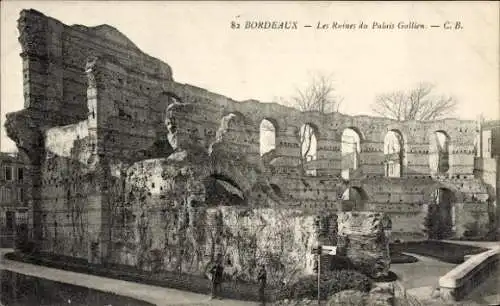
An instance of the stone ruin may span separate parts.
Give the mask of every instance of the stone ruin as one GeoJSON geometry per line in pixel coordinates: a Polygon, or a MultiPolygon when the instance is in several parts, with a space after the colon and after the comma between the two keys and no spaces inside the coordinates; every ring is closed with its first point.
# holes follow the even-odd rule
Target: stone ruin
{"type": "MultiPolygon", "coordinates": [[[[377,212],[391,216],[393,237],[405,239],[427,239],[425,222],[430,206],[446,195],[448,206],[443,205],[451,236],[461,237],[471,227],[483,232],[487,231],[492,194],[479,176],[474,176],[476,122],[452,119],[424,122],[401,122],[375,117],[305,112],[274,103],[261,103],[255,100],[237,101],[195,86],[175,82],[169,65],[144,53],[132,42],[113,27],[106,25],[91,27],[76,25],[68,26],[35,10],[23,10],[18,21],[23,64],[24,109],[7,115],[6,127],[8,136],[15,141],[20,152],[30,160],[32,187],[29,191],[31,233],[39,251],[83,258],[91,262],[111,262],[135,266],[145,270],[166,270],[201,274],[217,253],[224,254],[232,277],[247,280],[255,277],[255,266],[263,262],[271,268],[270,281],[274,283],[313,272],[314,259],[310,248],[321,242],[335,243],[336,227],[322,228],[317,216],[334,216],[337,212],[351,209],[377,212]],[[307,172],[301,171],[300,128],[304,125],[311,126],[317,139],[316,155],[307,162],[307,172]],[[343,130],[353,129],[359,136],[359,150],[353,153],[355,160],[349,159],[341,152],[343,130]],[[264,153],[260,152],[259,127],[264,119],[274,127],[274,148],[264,153]],[[446,134],[447,149],[439,151],[430,148],[435,132],[446,134]],[[387,133],[398,134],[398,150],[384,152],[387,133]],[[359,196],[343,197],[346,191],[352,191],[359,196]],[[342,176],[344,171],[348,171],[348,179],[342,176]]],[[[342,234],[355,228],[341,227],[342,234]]],[[[385,254],[379,262],[386,262],[385,254]]]]}
{"type": "Polygon", "coordinates": [[[391,261],[390,257],[389,244],[388,238],[385,232],[384,221],[385,215],[380,213],[366,212],[344,212],[339,214],[337,235],[338,239],[337,246],[338,250],[338,254],[347,257],[356,269],[362,271],[366,274],[376,278],[383,277],[388,275],[391,261]]]}

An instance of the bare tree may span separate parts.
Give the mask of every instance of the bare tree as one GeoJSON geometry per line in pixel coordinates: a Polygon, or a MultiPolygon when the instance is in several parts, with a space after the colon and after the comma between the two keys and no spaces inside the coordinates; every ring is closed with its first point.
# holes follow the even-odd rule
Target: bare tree
{"type": "Polygon", "coordinates": [[[297,87],[295,94],[291,97],[292,106],[304,111],[317,111],[323,114],[325,114],[338,111],[343,99],[334,93],[336,92],[332,75],[316,74],[311,77],[311,83],[306,87],[301,89],[297,87]]]}
{"type": "Polygon", "coordinates": [[[408,91],[396,91],[379,95],[372,105],[372,110],[376,113],[385,117],[395,119],[399,121],[414,120],[432,120],[441,119],[448,115],[451,115],[456,110],[457,102],[453,97],[442,95],[434,95],[433,92],[435,88],[434,84],[422,82],[412,89],[408,91]]]}
{"type": "Polygon", "coordinates": [[[315,171],[307,172],[306,169],[306,164],[311,161],[316,160],[317,132],[315,128],[310,124],[304,124],[298,131],[297,137],[299,141],[300,149],[300,174],[305,174],[307,173],[311,175],[315,175],[315,171]]]}
{"type": "MultiPolygon", "coordinates": [[[[288,105],[305,112],[309,111],[318,112],[322,114],[326,114],[339,111],[343,99],[337,95],[332,75],[325,75],[320,73],[316,73],[311,76],[309,84],[303,88],[296,88],[294,95],[290,99],[278,98],[275,99],[277,103],[288,105]]],[[[316,146],[315,139],[317,132],[315,127],[309,124],[306,124],[298,129],[296,134],[300,147],[299,153],[300,155],[300,169],[301,173],[305,173],[305,166],[307,162],[316,159],[315,148],[312,146],[316,146]]],[[[310,174],[315,175],[313,170],[310,174]]]]}

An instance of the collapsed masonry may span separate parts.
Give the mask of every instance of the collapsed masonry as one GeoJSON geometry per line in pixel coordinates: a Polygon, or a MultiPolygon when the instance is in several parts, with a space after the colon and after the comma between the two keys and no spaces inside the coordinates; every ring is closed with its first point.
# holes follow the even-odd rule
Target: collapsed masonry
{"type": "Polygon", "coordinates": [[[170,66],[142,52],[122,34],[112,27],[105,25],[90,28],[79,25],[67,26],[34,10],[23,10],[18,21],[22,50],[25,106],[22,111],[8,114],[6,126],[8,134],[32,163],[31,221],[33,237],[41,251],[85,258],[92,262],[109,261],[133,265],[149,270],[202,271],[217,252],[233,254],[229,261],[240,268],[234,275],[248,277],[259,262],[277,266],[271,279],[277,281],[301,272],[313,270],[313,257],[309,251],[321,238],[328,240],[332,232],[320,232],[312,215],[354,209],[386,213],[391,216],[393,236],[409,239],[425,239],[430,230],[426,222],[429,209],[442,201],[440,217],[448,222],[448,236],[462,236],[471,228],[481,233],[486,232],[491,219],[488,208],[495,203],[482,180],[474,176],[474,154],[475,122],[450,119],[430,122],[398,122],[382,118],[303,112],[273,103],[262,103],[253,100],[239,102],[194,86],[174,82],[170,66]],[[347,127],[355,130],[360,137],[355,167],[350,167],[348,181],[343,177],[342,133],[347,127]],[[312,126],[317,140],[317,153],[307,164],[308,172],[301,171],[300,127],[305,124],[312,126]],[[428,150],[435,131],[446,134],[448,144],[445,169],[429,170],[429,160],[442,153],[428,150]],[[261,156],[259,152],[259,125],[265,119],[272,123],[275,133],[275,147],[261,156]],[[388,132],[399,135],[399,151],[384,151],[384,140],[388,132]],[[346,189],[357,191],[359,198],[343,198],[346,189]],[[288,275],[281,275],[284,265],[288,275]]]}

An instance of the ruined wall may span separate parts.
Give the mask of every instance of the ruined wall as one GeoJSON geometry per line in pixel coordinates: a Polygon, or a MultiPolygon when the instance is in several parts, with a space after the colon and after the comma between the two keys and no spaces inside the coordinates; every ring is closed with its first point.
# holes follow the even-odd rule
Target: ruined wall
{"type": "Polygon", "coordinates": [[[442,187],[456,193],[455,211],[456,235],[462,235],[465,229],[459,214],[464,214],[477,220],[483,232],[487,229],[483,224],[489,208],[486,202],[489,192],[481,180],[474,177],[474,138],[476,134],[475,122],[450,119],[431,122],[397,122],[387,119],[362,116],[352,117],[336,113],[325,116],[315,113],[305,113],[272,103],[261,104],[255,101],[236,102],[204,90],[186,85],[178,86],[172,85],[171,91],[180,97],[185,106],[178,106],[178,113],[174,113],[178,129],[186,131],[185,143],[190,143],[209,139],[214,133],[216,123],[229,114],[235,114],[234,123],[227,134],[225,150],[245,152],[241,156],[256,167],[264,167],[271,183],[279,189],[284,196],[283,205],[319,210],[341,207],[341,195],[349,187],[357,187],[365,193],[366,209],[389,213],[394,220],[395,237],[401,239],[426,239],[424,221],[427,213],[426,206],[432,202],[431,194],[442,187]],[[312,166],[317,170],[317,177],[300,175],[300,144],[298,133],[301,126],[307,123],[313,123],[318,132],[318,146],[317,159],[312,166]],[[354,128],[361,136],[359,168],[351,172],[349,183],[341,179],[341,135],[345,128],[354,128]],[[384,139],[387,131],[398,130],[403,138],[402,178],[384,178],[384,139]],[[444,132],[449,140],[449,169],[444,173],[431,172],[432,153],[432,138],[437,130],[444,132]],[[264,118],[274,123],[276,131],[276,148],[266,159],[259,157],[259,125],[264,118]],[[198,122],[192,118],[204,117],[198,122]],[[193,113],[193,117],[185,118],[193,113]],[[203,134],[210,136],[202,138],[203,134]]]}
{"type": "MultiPolygon", "coordinates": [[[[106,149],[103,141],[113,142],[109,137],[111,128],[102,123],[117,121],[108,119],[115,114],[106,109],[101,115],[98,110],[106,107],[115,107],[117,115],[131,120],[141,106],[132,106],[129,100],[137,101],[145,96],[152,86],[172,79],[170,66],[143,53],[129,40],[113,28],[107,25],[90,28],[78,25],[69,26],[33,10],[23,10],[18,21],[22,51],[25,109],[8,115],[6,125],[8,136],[15,140],[20,151],[28,156],[33,167],[33,219],[35,240],[43,240],[45,245],[54,245],[54,242],[47,242],[45,237],[57,237],[50,240],[64,239],[67,230],[54,230],[59,227],[67,228],[70,207],[76,207],[88,201],[93,202],[92,206],[84,205],[83,211],[91,210],[102,211],[100,195],[94,197],[85,192],[91,184],[99,191],[106,174],[97,170],[97,151],[101,156],[106,149]],[[127,90],[123,90],[115,97],[110,97],[106,104],[97,103],[97,84],[103,89],[103,76],[120,84],[127,84],[127,90]],[[111,68],[92,74],[92,64],[87,67],[86,62],[96,57],[107,58],[111,68]],[[84,169],[89,166],[97,172],[87,175],[84,169]],[[94,157],[92,161],[87,161],[89,155],[94,157]],[[112,70],[118,65],[119,71],[112,70]],[[84,196],[78,196],[78,190],[84,196]],[[53,217],[57,213],[61,217],[53,217]],[[90,68],[89,74],[84,73],[90,68]]],[[[126,137],[135,146],[149,136],[147,129],[135,128],[135,135],[126,137]]],[[[142,120],[136,116],[133,120],[143,122],[150,116],[142,111],[142,120]]],[[[101,217],[90,215],[91,219],[102,224],[101,217]]],[[[83,242],[79,254],[87,253],[83,242]]],[[[121,131],[125,134],[130,130],[128,126],[121,131]]],[[[112,92],[111,83],[105,86],[112,92]]],[[[88,222],[82,220],[83,225],[85,229],[88,222]]],[[[62,242],[61,247],[67,247],[62,242]]]]}
{"type": "MultiPolygon", "coordinates": [[[[162,188],[178,185],[168,171],[155,178],[152,174],[134,175],[132,170],[149,164],[141,161],[166,158],[167,162],[157,169],[184,169],[200,179],[217,176],[223,177],[241,192],[248,207],[291,207],[319,212],[342,209],[341,195],[349,186],[361,191],[365,209],[390,213],[394,230],[406,239],[426,238],[422,223],[434,191],[442,187],[454,192],[456,229],[458,235],[464,232],[464,223],[474,219],[478,226],[484,224],[488,191],[481,180],[474,177],[474,140],[476,133],[476,122],[451,119],[425,122],[398,122],[388,119],[364,116],[350,116],[338,113],[322,115],[316,112],[304,112],[274,103],[262,103],[253,100],[237,101],[195,86],[174,82],[169,65],[143,53],[119,31],[106,25],[91,28],[79,25],[67,26],[34,10],[24,10],[19,20],[20,41],[22,48],[25,109],[8,115],[6,126],[8,134],[29,157],[33,166],[33,220],[35,236],[42,242],[40,249],[98,260],[109,258],[116,248],[123,248],[119,261],[134,261],[131,243],[147,243],[135,228],[134,240],[122,239],[123,246],[117,247],[115,235],[133,235],[123,224],[138,223],[142,215],[135,210],[162,206],[162,188]],[[341,137],[345,128],[353,128],[359,135],[361,140],[358,169],[351,172],[349,182],[342,179],[341,137]],[[389,131],[397,131],[402,137],[402,177],[385,178],[384,138],[389,131]],[[306,166],[316,170],[317,176],[302,176],[300,169],[300,128],[305,124],[313,125],[317,139],[317,159],[306,166]],[[449,140],[449,171],[439,175],[430,171],[431,138],[437,130],[444,132],[449,140]],[[259,151],[259,126],[263,119],[271,120],[276,132],[276,148],[261,158],[259,151]],[[149,191],[139,196],[133,190],[147,187],[149,191]],[[116,230],[118,214],[121,218],[122,225],[116,230]],[[131,216],[126,211],[135,211],[131,216]]],[[[202,189],[187,202],[204,203],[206,194],[198,181],[188,188],[202,189]]],[[[164,197],[172,201],[177,197],[175,193],[164,197]]]]}
{"type": "MultiPolygon", "coordinates": [[[[58,21],[33,10],[23,10],[18,21],[18,26],[20,33],[19,40],[22,46],[23,70],[25,89],[25,108],[44,112],[47,116],[44,120],[59,125],[69,124],[85,119],[88,111],[86,94],[87,82],[84,72],[85,64],[89,56],[105,57],[120,65],[128,74],[123,76],[115,75],[114,81],[118,83],[127,84],[128,92],[123,94],[131,98],[143,89],[147,94],[149,90],[148,86],[172,79],[170,66],[141,52],[133,43],[111,26],[105,25],[90,28],[79,25],[67,26],[58,21]]],[[[117,103],[127,102],[119,95],[117,103]]]]}
{"type": "Polygon", "coordinates": [[[449,175],[472,174],[474,153],[475,122],[450,119],[433,122],[398,122],[388,119],[363,116],[349,116],[338,113],[323,115],[312,112],[303,113],[295,109],[272,103],[263,104],[256,101],[238,102],[191,86],[172,83],[170,90],[180,97],[183,103],[193,104],[190,109],[195,112],[195,117],[179,124],[179,128],[187,130],[201,138],[203,134],[214,135],[210,128],[217,126],[223,116],[231,113],[238,114],[245,124],[240,128],[246,132],[246,137],[240,140],[240,145],[246,145],[249,153],[259,159],[259,126],[263,118],[275,123],[276,133],[275,171],[287,174],[296,174],[292,169],[286,169],[290,164],[297,163],[300,156],[300,143],[298,132],[301,126],[308,123],[314,125],[318,132],[318,159],[316,163],[319,175],[339,175],[341,170],[341,135],[345,128],[354,128],[361,135],[361,148],[360,161],[362,172],[368,175],[384,176],[383,144],[386,133],[391,130],[399,130],[403,136],[404,148],[403,176],[430,175],[429,164],[429,154],[430,138],[435,131],[445,131],[450,139],[450,168],[449,175]],[[198,121],[196,114],[203,114],[202,120],[198,121]]]}
{"type": "Polygon", "coordinates": [[[98,160],[95,147],[96,140],[89,131],[89,121],[82,121],[76,124],[48,129],[45,134],[45,156],[40,167],[42,180],[40,188],[41,192],[37,209],[41,217],[41,240],[40,250],[77,257],[88,258],[92,245],[99,241],[102,220],[101,215],[101,190],[100,178],[102,174],[97,164],[98,160]]]}
{"type": "Polygon", "coordinates": [[[206,176],[213,172],[218,162],[207,156],[206,163],[194,164],[184,152],[163,159],[151,159],[138,162],[129,167],[122,179],[115,178],[110,199],[111,210],[110,229],[111,241],[108,261],[137,267],[149,271],[169,271],[203,275],[209,264],[213,263],[218,254],[223,255],[226,275],[232,279],[255,282],[259,264],[265,264],[268,269],[268,279],[270,284],[276,284],[303,275],[313,273],[314,256],[311,252],[312,248],[318,245],[319,240],[335,236],[335,228],[327,229],[327,233],[320,232],[320,227],[315,221],[315,217],[298,210],[276,207],[271,198],[265,205],[257,192],[245,194],[245,204],[226,206],[215,203],[207,203],[206,199],[212,196],[205,182],[206,176]],[[255,206],[274,206],[274,208],[260,208],[255,206]]]}

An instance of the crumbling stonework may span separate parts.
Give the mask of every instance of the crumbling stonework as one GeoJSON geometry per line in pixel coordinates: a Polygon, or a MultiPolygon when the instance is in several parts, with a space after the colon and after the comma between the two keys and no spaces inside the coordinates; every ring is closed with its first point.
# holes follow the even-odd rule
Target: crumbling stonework
{"type": "MultiPolygon", "coordinates": [[[[239,233],[250,240],[257,236],[257,225],[269,218],[281,224],[263,228],[270,233],[293,229],[297,232],[282,247],[303,250],[316,240],[335,240],[307,226],[309,218],[289,217],[296,209],[311,215],[344,209],[342,195],[349,187],[360,192],[363,209],[391,215],[393,238],[426,239],[425,219],[430,205],[436,202],[436,190],[448,190],[454,195],[450,211],[453,236],[462,236],[471,223],[484,231],[488,226],[487,202],[490,193],[481,179],[474,176],[474,154],[475,122],[451,119],[423,122],[401,122],[375,117],[305,112],[274,103],[261,103],[257,101],[236,101],[195,86],[174,82],[170,66],[145,54],[119,31],[106,25],[91,28],[79,25],[67,26],[34,10],[23,10],[19,20],[20,41],[22,48],[25,106],[22,111],[8,114],[6,125],[8,135],[30,160],[33,170],[32,212],[31,221],[33,236],[39,250],[86,258],[91,262],[110,261],[140,266],[144,269],[160,268],[199,271],[213,252],[202,248],[208,246],[225,246],[232,262],[241,257],[252,262],[258,260],[244,247],[235,247],[231,236],[239,233]],[[342,179],[341,136],[345,128],[353,128],[360,136],[359,167],[350,171],[349,180],[342,179]],[[300,128],[304,124],[313,125],[317,135],[317,158],[306,165],[316,176],[301,174],[300,128]],[[401,177],[385,177],[387,158],[384,154],[384,137],[390,131],[397,131],[402,137],[402,153],[390,159],[401,162],[401,177]],[[449,140],[446,174],[430,171],[430,161],[436,153],[428,148],[435,131],[445,132],[449,140]],[[275,148],[260,157],[259,126],[265,118],[275,126],[275,148]],[[215,229],[207,230],[215,212],[222,215],[222,241],[212,242],[215,229]],[[243,234],[232,222],[251,220],[253,227],[243,234]],[[192,252],[197,259],[187,263],[179,252],[192,252]],[[271,213],[266,208],[281,209],[271,213]],[[244,212],[254,217],[238,216],[244,212]]],[[[309,263],[289,252],[287,256],[295,259],[283,265],[289,267],[301,260],[303,272],[309,269],[309,263]]],[[[235,275],[248,279],[254,272],[242,267],[235,275]]]]}
{"type": "Polygon", "coordinates": [[[368,212],[346,212],[339,215],[338,228],[338,253],[348,258],[357,269],[375,278],[386,276],[388,275],[391,260],[389,250],[389,242],[384,232],[383,222],[384,214],[368,212]]]}
{"type": "MultiPolygon", "coordinates": [[[[315,225],[315,217],[296,209],[280,208],[270,198],[261,205],[250,205],[246,201],[258,203],[250,194],[248,200],[235,198],[224,190],[222,177],[213,178],[210,165],[218,163],[205,155],[205,162],[196,163],[202,156],[190,159],[185,151],[172,153],[167,159],[149,159],[134,163],[121,177],[126,179],[114,178],[110,207],[110,241],[107,261],[135,266],[141,269],[153,272],[163,270],[191,273],[202,273],[220,254],[224,257],[225,272],[229,278],[255,282],[258,265],[265,264],[268,270],[268,280],[270,284],[277,284],[295,277],[313,273],[314,256],[310,250],[319,244],[318,238],[322,236],[315,225]],[[212,183],[220,184],[217,198],[211,198],[212,183]]],[[[262,190],[255,188],[252,194],[266,193],[262,190]]],[[[329,232],[323,236],[334,236],[335,232],[329,232]]]]}

